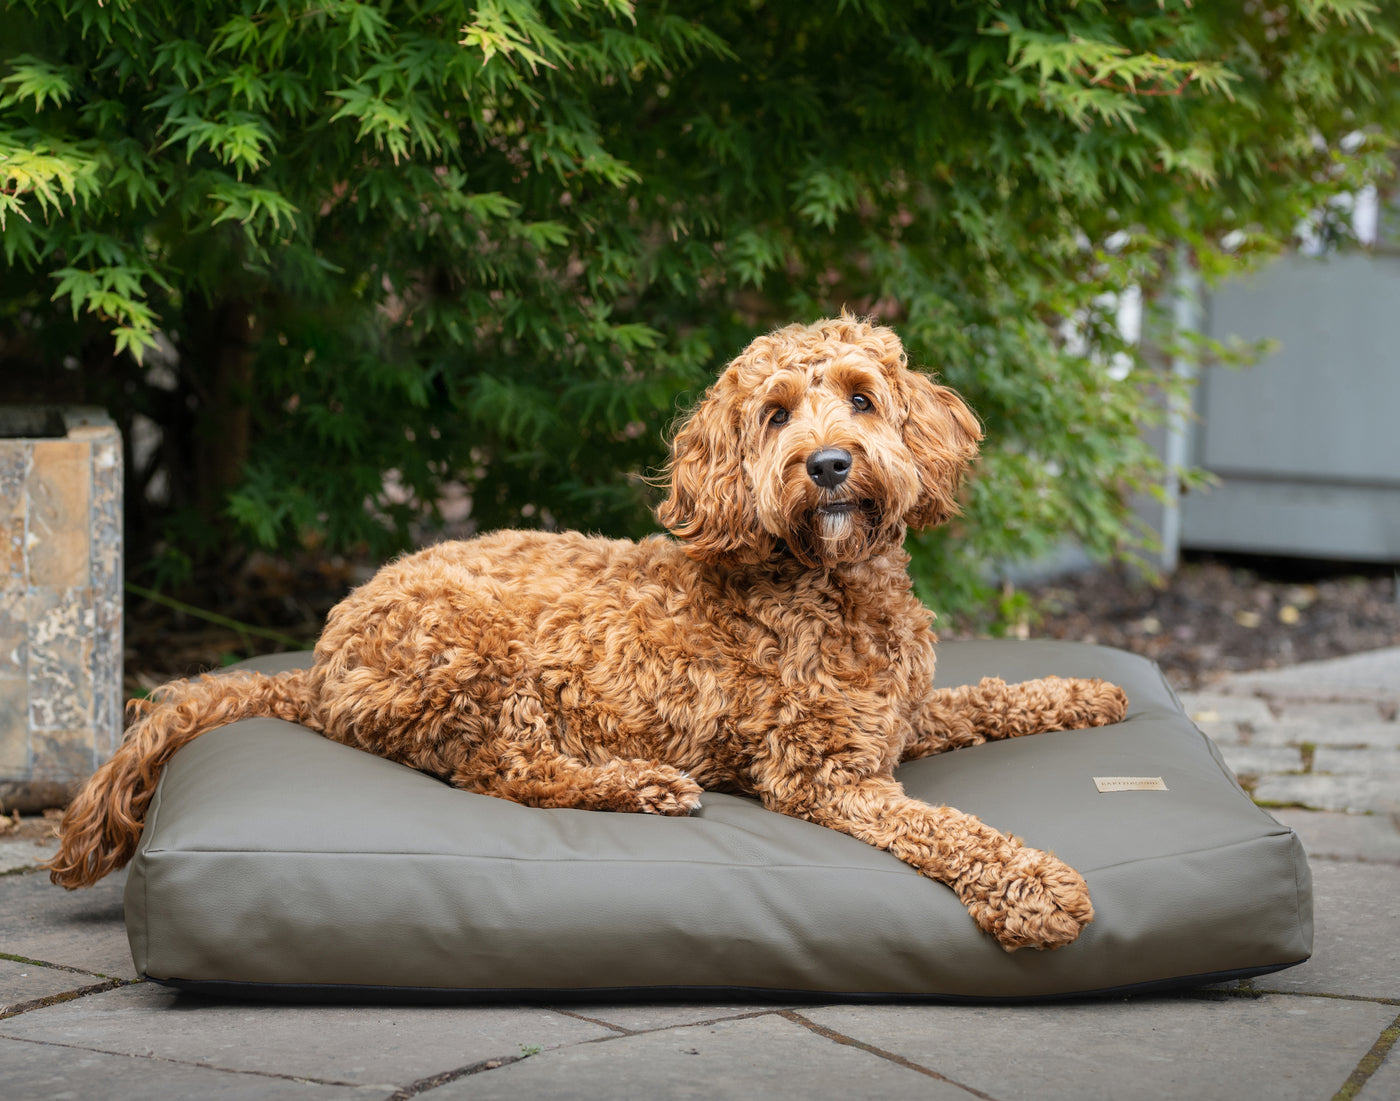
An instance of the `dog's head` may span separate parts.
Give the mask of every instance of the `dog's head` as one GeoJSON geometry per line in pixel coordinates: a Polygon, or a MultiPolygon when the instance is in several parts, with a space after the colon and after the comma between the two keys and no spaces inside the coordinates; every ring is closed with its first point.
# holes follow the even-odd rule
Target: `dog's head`
{"type": "Polygon", "coordinates": [[[977,419],[953,391],[908,368],[904,350],[893,331],[846,315],[806,326],[796,324],[759,338],[734,359],[675,433],[669,470],[669,493],[657,515],[697,559],[757,563],[788,552],[807,565],[827,567],[861,561],[901,543],[908,528],[932,527],[957,513],[956,492],[964,471],[976,455],[981,432],[977,419]]]}

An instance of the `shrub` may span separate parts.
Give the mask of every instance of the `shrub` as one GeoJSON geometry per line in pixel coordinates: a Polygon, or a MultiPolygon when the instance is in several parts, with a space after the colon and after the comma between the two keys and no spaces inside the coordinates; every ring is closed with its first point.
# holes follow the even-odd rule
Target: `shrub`
{"type": "Polygon", "coordinates": [[[963,392],[987,423],[987,450],[959,528],[912,541],[920,585],[941,609],[979,600],[982,562],[1033,555],[1069,535],[1103,557],[1140,547],[1127,498],[1161,476],[1139,430],[1160,408],[1164,377],[1118,329],[1115,296],[1139,286],[1152,316],[1182,249],[1211,277],[1285,245],[1305,215],[1341,232],[1334,197],[1384,175],[1397,113],[1395,2],[1207,3],[1049,0],[870,2],[540,0],[7,0],[0,106],[0,238],[8,264],[0,290],[1,396],[42,393],[104,403],[126,428],[133,572],[160,546],[166,563],[204,559],[226,546],[366,545],[380,556],[405,543],[450,480],[465,483],[480,526],[552,524],[634,535],[653,529],[644,474],[661,463],[665,424],[757,330],[850,307],[896,325],[914,358],[963,392]]]}

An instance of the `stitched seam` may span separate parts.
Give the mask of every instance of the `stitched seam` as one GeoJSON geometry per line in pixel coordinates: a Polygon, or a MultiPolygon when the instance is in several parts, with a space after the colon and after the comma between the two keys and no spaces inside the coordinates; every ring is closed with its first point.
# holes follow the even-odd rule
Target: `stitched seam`
{"type": "MultiPolygon", "coordinates": [[[[679,860],[675,858],[625,858],[553,857],[442,853],[408,850],[360,852],[326,850],[231,848],[186,848],[182,849],[146,849],[145,857],[202,855],[223,856],[381,858],[411,857],[438,860],[576,865],[582,860],[591,867],[610,866],[694,866],[761,871],[837,871],[863,874],[904,875],[918,870],[908,865],[885,868],[817,863],[749,864],[719,861],[679,860]]],[[[1294,836],[1292,831],[1280,826],[1278,831],[1216,845],[1094,866],[1076,865],[1081,874],[1089,875],[1131,866],[1231,850],[1240,847],[1294,836]]]]}
{"type": "Polygon", "coordinates": [[[413,857],[421,859],[568,865],[573,867],[582,862],[590,867],[617,866],[711,867],[767,872],[785,870],[866,873],[892,875],[919,874],[916,869],[891,856],[898,866],[889,868],[836,865],[818,863],[748,864],[718,861],[683,860],[674,858],[602,859],[580,855],[573,857],[495,856],[476,854],[458,854],[405,850],[361,852],[291,849],[248,849],[183,848],[179,849],[146,849],[144,857],[205,855],[278,857],[283,856],[330,858],[384,858],[413,857]]]}

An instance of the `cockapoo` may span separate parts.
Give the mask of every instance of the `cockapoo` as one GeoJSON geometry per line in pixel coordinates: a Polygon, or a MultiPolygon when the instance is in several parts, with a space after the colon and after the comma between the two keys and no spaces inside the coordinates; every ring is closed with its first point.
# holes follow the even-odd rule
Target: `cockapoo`
{"type": "Polygon", "coordinates": [[[1128,706],[1122,690],[1097,680],[1047,678],[1011,685],[989,678],[974,686],[935,690],[933,617],[913,594],[903,544],[907,530],[937,525],[957,513],[956,491],[981,437],[980,425],[956,393],[910,368],[892,330],[845,316],[760,336],[729,365],[676,433],[659,518],[672,534],[631,542],[576,534],[511,531],[434,546],[387,565],[331,611],[309,670],[270,675],[244,673],[175,682],[133,706],[138,716],[113,758],[91,777],[65,815],[50,877],[67,888],[90,884],[131,858],[161,769],[177,749],[207,730],[250,716],[279,717],[439,777],[461,789],[537,806],[686,815],[697,810],[704,789],[755,795],[767,808],[827,826],[881,848],[955,891],[979,926],[1008,949],[1057,947],[1072,942],[1094,915],[1085,882],[1072,867],[958,810],[910,799],[893,774],[899,762],[992,739],[1119,722],[1128,706]]]}

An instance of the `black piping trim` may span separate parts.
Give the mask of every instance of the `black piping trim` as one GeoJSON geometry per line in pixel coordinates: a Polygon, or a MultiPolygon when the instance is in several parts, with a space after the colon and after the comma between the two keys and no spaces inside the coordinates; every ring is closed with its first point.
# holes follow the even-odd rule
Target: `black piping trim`
{"type": "Polygon", "coordinates": [[[565,989],[527,988],[441,988],[303,983],[275,983],[143,977],[152,982],[190,994],[253,1001],[336,1004],[541,1004],[637,1004],[663,1002],[710,1004],[909,1004],[1011,1005],[1154,994],[1261,976],[1306,962],[1304,957],[1295,961],[1077,991],[1035,995],[991,996],[902,992],[863,992],[792,990],[735,986],[594,987],[565,989]]]}

